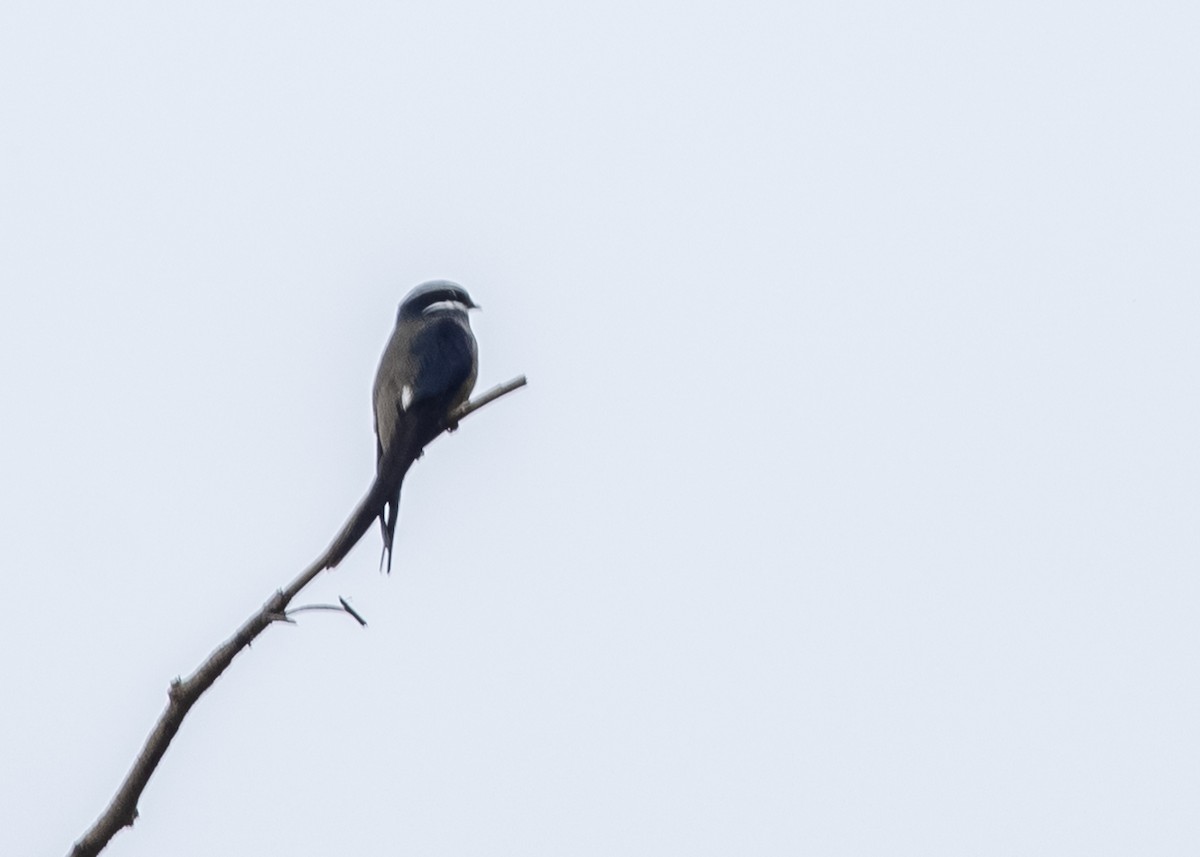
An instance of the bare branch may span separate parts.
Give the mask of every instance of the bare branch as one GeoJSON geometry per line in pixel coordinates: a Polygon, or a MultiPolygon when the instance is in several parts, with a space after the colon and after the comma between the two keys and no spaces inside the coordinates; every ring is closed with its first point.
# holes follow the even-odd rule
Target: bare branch
{"type": "Polygon", "coordinates": [[[451,415],[451,420],[456,423],[472,413],[504,395],[514,391],[527,384],[526,376],[522,375],[503,384],[497,385],[485,393],[464,404],[451,415]]]}
{"type": "MultiPolygon", "coordinates": [[[[186,679],[175,678],[170,684],[167,704],[121,785],[103,812],[86,833],[73,846],[69,857],[93,857],[103,850],[114,835],[124,827],[132,826],[138,815],[137,803],[148,782],[187,714],[202,694],[209,689],[242,650],[275,621],[287,621],[286,609],[291,600],[322,571],[331,566],[328,561],[328,550],[292,581],[285,589],[277,591],[223,643],[186,679]]],[[[446,428],[457,427],[457,422],[492,401],[526,384],[525,376],[521,376],[489,391],[463,406],[455,413],[446,428]]],[[[341,598],[344,610],[365,626],[365,621],[341,598]]],[[[364,504],[372,497],[369,493],[352,515],[352,519],[361,513],[364,504]]]]}

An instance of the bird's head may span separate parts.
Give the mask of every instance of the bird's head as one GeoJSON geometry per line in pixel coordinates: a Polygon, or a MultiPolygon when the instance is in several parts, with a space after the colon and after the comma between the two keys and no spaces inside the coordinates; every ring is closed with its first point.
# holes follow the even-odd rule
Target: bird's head
{"type": "Polygon", "coordinates": [[[421,284],[412,289],[400,304],[397,320],[417,318],[426,315],[444,312],[462,313],[465,317],[467,310],[478,308],[464,288],[456,283],[446,280],[433,280],[421,284]]]}

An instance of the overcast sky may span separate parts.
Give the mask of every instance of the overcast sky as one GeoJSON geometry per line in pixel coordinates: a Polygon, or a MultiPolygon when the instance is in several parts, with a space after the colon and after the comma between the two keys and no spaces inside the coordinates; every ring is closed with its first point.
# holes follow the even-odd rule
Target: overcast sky
{"type": "Polygon", "coordinates": [[[371,625],[320,612],[268,630],[196,706],[143,796],[139,823],[112,841],[112,857],[220,855],[1179,855],[1200,853],[1200,406],[1200,11],[1188,2],[479,3],[8,3],[0,14],[0,552],[5,558],[0,646],[0,855],[62,855],[103,809],[163,707],[170,678],[186,673],[325,546],[369,483],[375,466],[369,389],[400,298],[422,279],[454,278],[476,297],[481,390],[524,372],[531,382],[432,445],[406,484],[392,576],[380,575],[377,531],[297,603],[350,600],[371,625]]]}

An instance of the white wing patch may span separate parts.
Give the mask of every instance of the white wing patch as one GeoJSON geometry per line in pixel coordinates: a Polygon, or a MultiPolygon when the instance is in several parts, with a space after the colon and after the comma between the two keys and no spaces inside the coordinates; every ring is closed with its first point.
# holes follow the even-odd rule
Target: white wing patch
{"type": "Polygon", "coordinates": [[[402,411],[407,411],[407,410],[413,399],[414,393],[412,387],[409,385],[404,385],[401,390],[400,402],[402,411]]]}

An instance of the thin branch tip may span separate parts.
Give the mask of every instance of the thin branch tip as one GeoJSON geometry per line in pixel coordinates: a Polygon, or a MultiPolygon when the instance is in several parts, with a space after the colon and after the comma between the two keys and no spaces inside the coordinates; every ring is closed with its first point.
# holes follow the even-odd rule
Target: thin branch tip
{"type": "Polygon", "coordinates": [[[357,611],[353,609],[344,597],[339,596],[339,601],[343,609],[360,624],[363,628],[367,627],[367,622],[357,611]]]}
{"type": "Polygon", "coordinates": [[[509,381],[494,387],[472,400],[459,407],[449,416],[448,424],[455,425],[468,415],[503,396],[514,391],[527,384],[527,379],[525,375],[521,375],[509,381]]]}

